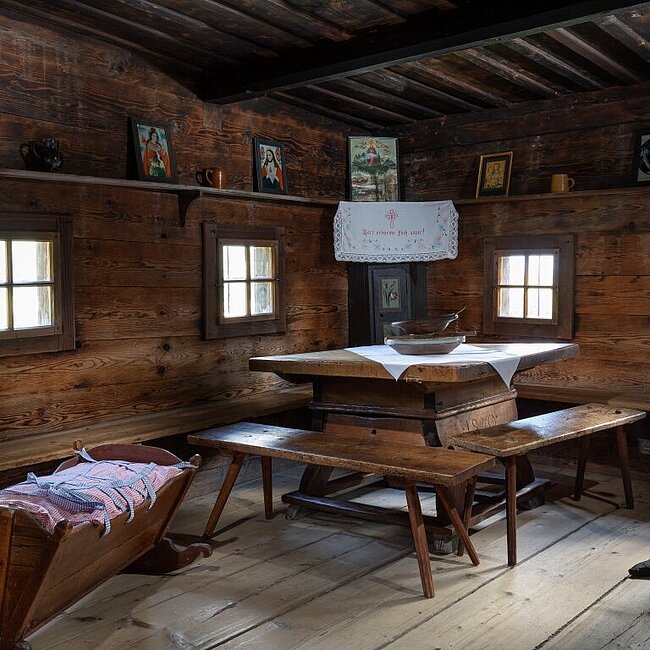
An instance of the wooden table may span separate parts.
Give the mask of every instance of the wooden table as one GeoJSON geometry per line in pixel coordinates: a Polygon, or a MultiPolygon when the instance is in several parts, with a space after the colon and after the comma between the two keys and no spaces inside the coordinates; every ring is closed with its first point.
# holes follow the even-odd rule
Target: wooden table
{"type": "MultiPolygon", "coordinates": [[[[517,420],[516,391],[507,385],[489,363],[481,362],[434,365],[417,364],[409,367],[397,381],[379,364],[346,350],[327,351],[251,358],[249,364],[250,370],[272,372],[294,383],[312,382],[314,390],[313,408],[315,428],[321,429],[329,435],[342,434],[384,439],[417,445],[445,445],[450,433],[471,431],[517,420]]],[[[298,491],[284,497],[285,501],[305,507],[351,512],[371,518],[377,518],[377,508],[350,503],[332,498],[333,493],[352,484],[361,477],[330,481],[331,469],[310,465],[305,471],[298,491]]],[[[516,373],[542,364],[566,359],[579,355],[577,344],[531,344],[482,344],[489,349],[520,354],[521,358],[516,373]]],[[[543,485],[536,479],[526,456],[518,460],[518,498],[528,498],[543,485]]],[[[497,498],[491,502],[475,508],[470,525],[488,517],[503,505],[497,498]]]]}

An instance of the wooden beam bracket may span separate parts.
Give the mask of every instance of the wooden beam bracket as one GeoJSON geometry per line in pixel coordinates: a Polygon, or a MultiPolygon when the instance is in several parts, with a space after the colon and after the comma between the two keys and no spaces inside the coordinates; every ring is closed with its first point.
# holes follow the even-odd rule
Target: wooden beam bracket
{"type": "Polygon", "coordinates": [[[180,225],[183,229],[186,224],[187,212],[195,201],[204,197],[204,192],[201,190],[178,190],[179,218],[180,225]]]}

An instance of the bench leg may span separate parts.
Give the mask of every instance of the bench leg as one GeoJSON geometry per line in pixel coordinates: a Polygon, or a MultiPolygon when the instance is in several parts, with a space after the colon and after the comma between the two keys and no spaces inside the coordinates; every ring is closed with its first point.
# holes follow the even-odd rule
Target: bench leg
{"type": "MultiPolygon", "coordinates": [[[[465,530],[469,531],[469,524],[471,516],[476,483],[478,477],[474,477],[466,483],[464,504],[462,516],[463,525],[465,530]]],[[[460,558],[463,556],[465,548],[463,541],[459,537],[458,541],[457,554],[460,558]]]]}
{"type": "Polygon", "coordinates": [[[516,533],[517,499],[517,467],[516,456],[509,456],[504,459],[505,464],[506,480],[506,507],[507,529],[507,540],[508,566],[515,566],[517,562],[516,533]]]}
{"type": "Polygon", "coordinates": [[[589,436],[586,436],[581,439],[580,452],[577,469],[574,490],[573,500],[578,501],[581,499],[582,492],[583,490],[584,478],[590,445],[591,440],[589,436]]]}
{"type": "Polygon", "coordinates": [[[434,598],[434,588],[429,555],[429,551],[419,497],[416,485],[411,483],[405,486],[405,491],[407,500],[409,517],[412,535],[418,562],[423,592],[426,598],[434,598]]]}
{"type": "Polygon", "coordinates": [[[478,565],[480,561],[478,555],[471,542],[469,536],[467,529],[456,508],[453,503],[450,493],[447,487],[443,485],[436,484],[435,486],[437,499],[443,507],[452,523],[459,537],[459,543],[462,543],[466,549],[471,560],[474,565],[478,565]]]}
{"type": "Polygon", "coordinates": [[[624,487],[626,506],[629,509],[634,509],[634,503],[631,478],[627,443],[626,436],[626,431],[624,426],[618,426],[616,430],[617,443],[619,460],[624,487]]]}
{"type": "Polygon", "coordinates": [[[241,468],[246,455],[242,453],[235,453],[219,493],[203,534],[204,538],[208,539],[213,536],[215,528],[234,485],[241,468]]]}
{"type": "Polygon", "coordinates": [[[272,518],[273,514],[273,504],[272,481],[272,457],[263,456],[261,458],[263,487],[264,503],[265,517],[267,520],[272,518]]]}

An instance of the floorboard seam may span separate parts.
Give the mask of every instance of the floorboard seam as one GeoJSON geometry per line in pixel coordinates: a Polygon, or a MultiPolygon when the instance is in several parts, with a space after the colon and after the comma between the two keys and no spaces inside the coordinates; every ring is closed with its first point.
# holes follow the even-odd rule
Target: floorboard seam
{"type": "Polygon", "coordinates": [[[294,603],[290,606],[280,611],[276,611],[273,615],[258,621],[244,629],[238,631],[212,645],[206,645],[201,650],[213,650],[230,641],[259,627],[274,619],[284,615],[308,602],[329,594],[346,585],[385,567],[413,553],[411,549],[390,559],[383,563],[372,567],[365,571],[350,577],[338,584],[332,587],[310,595],[300,603],[294,603]]]}
{"type": "MultiPolygon", "coordinates": [[[[492,577],[468,592],[450,602],[439,610],[415,624],[406,629],[383,644],[376,647],[375,650],[382,650],[388,647],[425,623],[431,620],[466,598],[505,575],[511,569],[507,566],[503,571],[492,577]]],[[[599,515],[585,523],[534,553],[524,559],[518,565],[527,563],[538,555],[546,551],[553,546],[579,531],[586,526],[598,520],[611,514],[611,512],[599,515]]]]}
{"type": "Polygon", "coordinates": [[[559,634],[566,629],[582,616],[590,609],[616,590],[629,579],[629,576],[625,576],[602,594],[592,602],[585,607],[573,617],[556,630],[540,643],[530,650],[539,650],[542,648],[559,634]]]}

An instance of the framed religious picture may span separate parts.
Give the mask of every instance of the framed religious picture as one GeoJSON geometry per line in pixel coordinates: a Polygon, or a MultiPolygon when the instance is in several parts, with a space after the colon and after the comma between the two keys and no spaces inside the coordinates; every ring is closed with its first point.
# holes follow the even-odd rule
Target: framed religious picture
{"type": "Polygon", "coordinates": [[[482,155],[480,156],[479,171],[476,190],[476,198],[484,196],[507,196],[509,191],[510,179],[513,153],[511,151],[482,155]]]}
{"type": "Polygon", "coordinates": [[[175,160],[172,145],[170,129],[169,125],[133,118],[129,118],[131,129],[135,165],[138,179],[155,182],[172,183],[176,182],[175,160]]]}
{"type": "Polygon", "coordinates": [[[255,137],[253,141],[253,149],[255,190],[259,192],[279,194],[287,194],[287,177],[284,152],[284,145],[264,138],[259,138],[255,137]]]}
{"type": "Polygon", "coordinates": [[[400,285],[400,277],[381,277],[381,307],[382,311],[402,311],[402,306],[401,301],[402,293],[400,285]]]}
{"type": "Polygon", "coordinates": [[[643,130],[638,132],[637,136],[634,160],[633,179],[634,183],[642,185],[650,183],[650,125],[643,130]]]}
{"type": "Polygon", "coordinates": [[[348,138],[348,173],[349,197],[351,201],[399,201],[400,196],[399,185],[399,167],[398,138],[369,136],[353,136],[348,138]]]}

